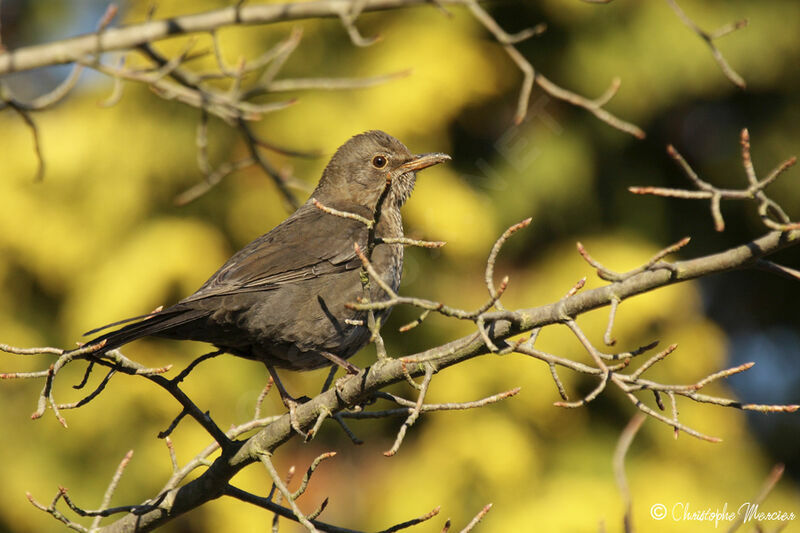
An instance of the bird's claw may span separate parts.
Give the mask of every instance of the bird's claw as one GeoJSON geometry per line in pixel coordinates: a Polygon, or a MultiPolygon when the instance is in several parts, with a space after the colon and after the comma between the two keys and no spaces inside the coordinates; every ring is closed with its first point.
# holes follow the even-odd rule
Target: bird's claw
{"type": "MultiPolygon", "coordinates": [[[[283,403],[287,408],[289,413],[290,419],[290,425],[304,440],[308,438],[308,434],[301,429],[297,416],[296,411],[297,406],[306,402],[300,402],[290,397],[282,397],[283,403]]],[[[304,397],[307,402],[308,398],[304,397]]]]}

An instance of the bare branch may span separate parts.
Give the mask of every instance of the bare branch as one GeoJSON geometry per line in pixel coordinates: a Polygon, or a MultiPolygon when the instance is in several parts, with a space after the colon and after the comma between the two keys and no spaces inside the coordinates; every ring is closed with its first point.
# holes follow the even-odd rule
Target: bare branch
{"type": "Polygon", "coordinates": [[[38,167],[35,177],[35,181],[40,181],[43,179],[45,170],[45,163],[41,148],[40,137],[38,129],[29,112],[24,106],[13,98],[5,84],[0,81],[0,99],[5,105],[1,107],[9,107],[17,113],[30,130],[32,136],[34,148],[38,163],[38,167]]]}
{"type": "MultiPolygon", "coordinates": [[[[779,463],[774,466],[765,480],[761,489],[754,499],[749,503],[753,506],[757,506],[763,503],[782,477],[785,469],[784,465],[779,463]]],[[[732,522],[730,528],[726,531],[729,533],[735,532],[744,522],[747,516],[746,513],[737,513],[736,519],[732,522]]],[[[781,531],[779,529],[775,531],[781,531]]]]}
{"type": "MultiPolygon", "coordinates": [[[[578,251],[584,259],[588,263],[597,270],[597,276],[604,280],[617,282],[623,281],[637,274],[650,270],[665,269],[671,271],[675,268],[673,264],[661,261],[663,258],[672,253],[676,252],[685,246],[690,242],[690,237],[685,237],[679,241],[661,250],[643,265],[627,272],[623,273],[617,273],[605,267],[600,263],[591,257],[581,242],[576,243],[578,251]]],[[[614,318],[610,316],[610,321],[609,330],[614,318]]]]}
{"type": "Polygon", "coordinates": [[[533,218],[528,218],[520,222],[511,226],[500,236],[491,249],[487,262],[485,273],[485,281],[491,298],[495,300],[495,306],[500,310],[504,309],[499,302],[499,296],[494,284],[493,277],[496,260],[499,253],[503,245],[509,237],[519,230],[528,226],[531,222],[533,218]]]}
{"type": "Polygon", "coordinates": [[[668,4],[678,16],[680,20],[703,40],[708,46],[714,59],[717,63],[725,76],[734,84],[743,89],[747,86],[742,77],[732,69],[714,43],[714,40],[728,34],[737,29],[744,28],[747,24],[747,20],[743,20],[727,25],[712,33],[708,33],[702,30],[693,20],[689,18],[675,0],[665,0],[668,4]]]}
{"type": "Polygon", "coordinates": [[[628,533],[633,531],[632,520],[632,503],[630,491],[625,473],[625,458],[632,442],[646,418],[646,416],[641,412],[635,414],[620,435],[614,454],[612,462],[616,481],[622,497],[625,511],[624,516],[624,531],[628,533]]]}
{"type": "Polygon", "coordinates": [[[466,527],[462,529],[460,533],[468,533],[473,530],[476,525],[486,516],[491,509],[493,504],[489,503],[483,507],[479,513],[474,517],[466,527]]]}
{"type": "Polygon", "coordinates": [[[418,398],[416,403],[408,417],[398,432],[397,436],[393,445],[390,450],[384,452],[385,457],[392,456],[396,454],[404,438],[407,431],[416,421],[421,411],[424,400],[434,372],[433,366],[426,365],[424,378],[419,390],[418,398]]]}
{"type": "Polygon", "coordinates": [[[612,346],[616,344],[616,339],[611,336],[613,326],[620,300],[615,298],[611,302],[609,313],[608,325],[604,334],[604,343],[608,346],[612,346]]]}
{"type": "Polygon", "coordinates": [[[620,84],[618,78],[614,78],[609,88],[605,93],[595,100],[591,100],[572,92],[562,88],[540,74],[536,73],[536,83],[546,92],[555,98],[565,101],[576,106],[584,108],[600,120],[619,130],[629,134],[639,139],[644,139],[647,135],[642,129],[635,125],[619,118],[609,112],[603,107],[616,92],[620,84]]]}
{"type": "MultiPolygon", "coordinates": [[[[292,520],[297,521],[297,517],[294,515],[292,510],[277,504],[269,498],[260,497],[231,485],[227,485],[224,489],[224,494],[242,501],[268,510],[276,515],[292,520]]],[[[363,533],[356,530],[340,527],[329,524],[310,518],[312,514],[309,514],[309,520],[317,530],[329,533],[363,533]]]]}
{"type": "MultiPolygon", "coordinates": [[[[376,395],[381,398],[385,398],[404,406],[400,408],[371,411],[363,411],[353,412],[347,411],[340,413],[341,417],[355,419],[365,419],[384,418],[398,416],[409,416],[416,406],[415,402],[411,402],[405,399],[386,393],[381,392],[376,395]]],[[[469,402],[457,402],[434,404],[422,404],[419,409],[419,412],[427,412],[457,410],[463,410],[484,407],[488,405],[514,396],[522,390],[518,387],[513,389],[475,401],[469,402]]]]}
{"type": "Polygon", "coordinates": [[[261,453],[260,458],[262,463],[265,467],[270,475],[274,484],[289,504],[296,518],[310,533],[315,533],[317,530],[300,510],[295,501],[295,500],[273,465],[268,453],[261,453]]]}
{"type": "Polygon", "coordinates": [[[411,527],[418,524],[429,520],[434,517],[438,515],[440,511],[440,507],[437,507],[425,514],[417,518],[396,525],[386,529],[377,533],[393,533],[397,531],[411,527]]]}
{"type": "Polygon", "coordinates": [[[318,466],[325,460],[335,456],[337,452],[326,452],[317,457],[308,468],[302,480],[299,488],[292,494],[292,498],[295,499],[299,498],[305,491],[307,487],[311,477],[318,466]]]}
{"type": "Polygon", "coordinates": [[[312,197],[309,201],[316,207],[322,211],[329,214],[340,217],[355,220],[363,224],[368,228],[372,228],[374,224],[373,220],[368,219],[358,214],[339,210],[326,206],[314,198],[312,197]]]}
{"type": "Polygon", "coordinates": [[[89,529],[75,522],[70,520],[59,511],[55,507],[59,499],[63,497],[65,493],[64,489],[60,488],[55,498],[49,506],[45,506],[35,500],[30,493],[26,493],[26,497],[31,504],[38,509],[51,515],[57,520],[65,524],[69,528],[82,533],[88,533],[89,529]]]}
{"type": "Polygon", "coordinates": [[[746,128],[741,131],[741,140],[743,165],[749,185],[746,189],[736,190],[718,188],[700,179],[684,159],[671,145],[667,147],[668,152],[676,161],[699,190],[693,191],[655,187],[629,187],[629,191],[635,194],[651,194],[659,196],[689,199],[710,199],[710,207],[716,230],[723,231],[725,226],[720,207],[721,199],[755,201],[762,221],[767,228],[778,231],[787,231],[800,228],[800,222],[792,222],[780,206],[773,200],[767,197],[764,189],[782,174],[796,163],[796,157],[791,157],[780,164],[764,180],[758,180],[751,160],[749,134],[746,128]]]}

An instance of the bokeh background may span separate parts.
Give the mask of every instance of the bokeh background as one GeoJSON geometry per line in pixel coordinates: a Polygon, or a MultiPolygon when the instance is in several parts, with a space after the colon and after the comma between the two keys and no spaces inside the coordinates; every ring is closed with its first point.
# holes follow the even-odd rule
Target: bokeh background
{"type": "MultiPolygon", "coordinates": [[[[741,127],[750,128],[756,170],[762,175],[800,149],[800,2],[682,0],[681,5],[700,26],[709,30],[746,17],[750,25],[718,42],[729,61],[749,84],[744,92],[724,78],[702,41],[681,23],[665,2],[616,1],[607,5],[545,0],[534,2],[504,0],[486,6],[508,32],[546,21],[548,31],[518,47],[549,79],[588,97],[598,96],[617,75],[623,86],[608,108],[642,127],[649,136],[639,141],[535,89],[528,119],[517,127],[512,122],[521,76],[496,42],[460,7],[448,19],[432,6],[362,16],[357,24],[366,36],[380,33],[382,40],[369,48],[355,48],[335,19],[222,30],[219,34],[227,62],[258,55],[300,25],[305,36],[280,77],[377,75],[412,68],[411,75],[376,88],[335,92],[297,92],[298,103],[257,123],[258,134],[278,144],[324,154],[311,160],[271,154],[272,162],[307,185],[297,195],[306,198],[332,151],[353,134],[376,127],[395,135],[416,152],[445,151],[455,160],[424,172],[405,211],[408,234],[449,243],[442,251],[409,250],[402,292],[472,309],[486,300],[482,272],[491,243],[507,226],[531,215],[534,223],[507,243],[497,269],[512,280],[503,302],[510,307],[539,305],[557,300],[583,275],[591,288],[601,284],[574,250],[577,239],[608,267],[621,271],[637,266],[663,247],[689,234],[693,240],[680,256],[693,257],[725,249],[765,233],[752,205],[723,204],[727,229],[716,233],[706,203],[630,195],[628,185],[688,186],[688,182],[663,149],[672,142],[705,179],[726,188],[745,185],[738,140],[741,127]]],[[[47,167],[43,182],[35,182],[36,163],[29,131],[16,113],[0,113],[0,343],[72,347],[86,330],[172,302],[196,289],[229,255],[288,215],[271,181],[255,169],[242,170],[190,205],[175,206],[174,197],[199,181],[194,138],[198,112],[130,83],[116,107],[100,108],[113,84],[101,75],[85,74],[75,92],[57,108],[35,115],[47,167]]],[[[441,515],[418,531],[440,531],[445,516],[460,530],[485,503],[495,503],[481,531],[589,531],[622,529],[623,506],[611,472],[611,455],[621,430],[635,411],[627,399],[612,388],[586,408],[565,411],[551,405],[559,398],[546,366],[521,355],[480,358],[438,374],[430,388],[430,401],[467,401],[520,385],[519,396],[481,410],[423,415],[395,458],[384,457],[402,420],[351,422],[364,445],[356,446],[332,423],[309,445],[293,439],[274,458],[283,471],[293,464],[302,472],[317,454],[336,449],[338,456],[320,467],[300,505],[309,510],[330,495],[323,520],[358,529],[378,530],[442,506],[441,515]]],[[[112,504],[134,504],[155,493],[171,473],[168,453],[156,436],[179,411],[173,400],[143,379],[116,376],[98,400],[65,415],[70,427],[64,430],[49,412],[39,421],[30,420],[42,382],[0,382],[0,531],[59,531],[62,525],[27,504],[24,493],[48,503],[62,484],[83,507],[96,508],[119,460],[132,448],[135,452],[112,504]]],[[[708,391],[755,403],[799,403],[800,347],[797,306],[800,284],[749,270],[726,274],[637,297],[621,305],[614,332],[620,349],[631,349],[655,339],[680,348],[651,372],[654,379],[685,384],[728,366],[755,360],[755,368],[708,391]]],[[[734,508],[753,499],[774,463],[786,463],[787,473],[762,508],[800,513],[800,424],[796,415],[761,415],[679,401],[683,423],[725,440],[715,445],[683,435],[674,441],[671,428],[649,419],[632,445],[626,464],[639,531],[711,531],[714,523],[653,521],[650,505],[686,502],[693,510],[734,508]]],[[[260,364],[223,357],[202,364],[186,383],[186,391],[224,427],[248,420],[267,375],[260,364]]],[[[0,10],[4,45],[13,48],[93,31],[105,3],[5,0],[0,10]]],[[[218,500],[170,524],[164,531],[268,531],[272,515],[236,501],[218,500]]],[[[470,333],[470,325],[434,316],[406,335],[396,329],[416,314],[401,308],[384,329],[390,353],[398,357],[470,333]]],[[[124,349],[127,355],[149,366],[185,365],[207,347],[197,344],[142,340],[124,349]]],[[[4,80],[21,98],[43,94],[67,75],[67,66],[8,76],[4,80]]],[[[228,126],[213,120],[209,139],[212,162],[245,155],[247,149],[228,126]]],[[[211,440],[193,423],[185,420],[173,434],[179,460],[187,461],[211,440]]],[[[564,327],[544,330],[537,347],[571,358],[588,358],[564,327]]],[[[770,195],[800,219],[798,169],[770,187],[770,195]]],[[[158,6],[157,18],[221,7],[229,2],[175,0],[158,6]]],[[[268,474],[255,465],[234,480],[241,487],[263,494],[269,490],[268,474]]],[[[314,394],[326,375],[321,371],[285,377],[289,389],[314,394]]],[[[66,370],[55,386],[59,402],[81,397],[68,386],[81,379],[78,368],[66,370]]],[[[608,310],[599,310],[578,320],[599,346],[608,310]]],[[[3,355],[3,372],[46,368],[43,359],[3,355]]],[[[122,2],[116,24],[143,20],[148,2],[122,2]]],[[[573,398],[592,389],[594,381],[560,372],[573,398]]],[[[164,53],[176,53],[186,42],[182,37],[157,44],[164,53]]],[[[353,359],[356,365],[370,365],[375,351],[369,347],[353,359]]],[[[798,252],[787,252],[777,259],[797,266],[798,252]]],[[[279,411],[279,400],[272,396],[266,408],[279,411]]],[[[414,396],[404,383],[395,392],[414,396]]],[[[800,518],[784,531],[800,530],[800,518]]]]}

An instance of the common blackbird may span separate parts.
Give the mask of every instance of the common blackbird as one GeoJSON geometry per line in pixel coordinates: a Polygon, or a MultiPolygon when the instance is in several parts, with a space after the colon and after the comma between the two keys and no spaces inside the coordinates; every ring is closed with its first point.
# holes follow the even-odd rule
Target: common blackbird
{"type": "MultiPolygon", "coordinates": [[[[381,196],[379,217],[373,233],[376,238],[403,237],[403,229],[400,209],[412,192],[416,178],[415,172],[451,158],[442,152],[414,156],[400,141],[381,131],[369,131],[349,139],[332,157],[310,199],[278,226],[253,241],[233,256],[193,294],[160,311],[121,321],[90,331],[87,336],[111,327],[131,323],[93,339],[89,344],[95,345],[104,341],[97,353],[108,351],[145,336],[152,336],[208,342],[233,355],[264,362],[274,376],[274,367],[296,370],[309,370],[345,361],[369,341],[365,312],[349,309],[344,305],[364,295],[360,273],[362,265],[354,250],[354,242],[363,250],[368,248],[369,229],[364,221],[335,214],[332,210],[356,214],[372,221],[381,196]]],[[[402,272],[403,245],[376,242],[371,255],[371,263],[384,281],[396,291],[399,286],[402,272]]],[[[374,283],[370,283],[369,299],[373,301],[385,299],[387,294],[374,283]]],[[[387,311],[376,312],[376,318],[385,318],[387,311]]]]}

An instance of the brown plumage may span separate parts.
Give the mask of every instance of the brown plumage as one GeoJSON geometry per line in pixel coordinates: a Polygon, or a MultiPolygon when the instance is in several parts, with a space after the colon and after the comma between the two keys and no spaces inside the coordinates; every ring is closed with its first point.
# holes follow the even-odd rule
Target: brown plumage
{"type": "MultiPolygon", "coordinates": [[[[194,293],[160,312],[130,320],[137,321],[93,339],[90,344],[106,341],[99,351],[114,349],[146,335],[208,342],[228,353],[265,362],[268,367],[307,370],[329,365],[332,357],[346,360],[367,343],[370,335],[366,327],[352,322],[365,319],[365,313],[344,307],[364,294],[360,277],[361,262],[354,252],[354,242],[367,249],[368,229],[362,222],[323,212],[309,200],[277,227],[253,241],[233,256],[194,293]]],[[[389,176],[393,177],[374,232],[377,237],[399,237],[404,235],[400,209],[413,190],[417,171],[450,158],[444,154],[413,155],[400,141],[382,131],[370,131],[351,138],[337,150],[327,166],[312,197],[327,207],[372,218],[389,176]]],[[[371,260],[378,274],[395,290],[399,287],[402,271],[403,245],[381,243],[374,247],[371,260]]],[[[372,300],[386,299],[384,292],[373,282],[370,296],[372,300]]]]}

